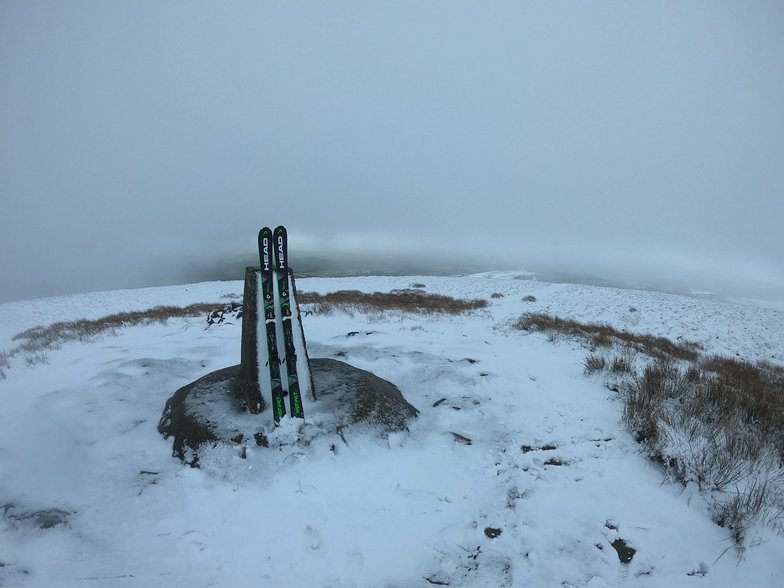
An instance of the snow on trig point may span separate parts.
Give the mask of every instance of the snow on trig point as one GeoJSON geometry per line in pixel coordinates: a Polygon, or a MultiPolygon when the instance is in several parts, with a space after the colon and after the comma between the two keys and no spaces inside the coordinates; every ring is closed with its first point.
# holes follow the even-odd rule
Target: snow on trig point
{"type": "Polygon", "coordinates": [[[246,267],[244,289],[241,361],[242,369],[242,386],[248,408],[253,413],[261,412],[267,398],[271,399],[274,422],[278,423],[287,414],[297,418],[304,418],[303,397],[315,397],[301,317],[297,303],[293,273],[288,263],[288,242],[286,229],[281,225],[273,231],[266,227],[261,229],[258,236],[260,267],[246,267]]]}

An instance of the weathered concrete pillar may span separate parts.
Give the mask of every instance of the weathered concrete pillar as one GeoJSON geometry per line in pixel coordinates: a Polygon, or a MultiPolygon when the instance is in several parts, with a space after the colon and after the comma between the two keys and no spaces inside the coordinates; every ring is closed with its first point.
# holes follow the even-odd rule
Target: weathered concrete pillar
{"type": "MultiPolygon", "coordinates": [[[[244,287],[241,352],[241,374],[240,379],[243,396],[250,412],[258,413],[264,410],[266,403],[264,398],[270,396],[269,372],[264,364],[259,365],[259,360],[267,355],[265,328],[263,317],[259,320],[259,295],[260,269],[256,267],[246,267],[244,287]]],[[[296,299],[296,288],[293,273],[289,268],[290,288],[289,298],[292,314],[292,332],[297,361],[300,391],[303,397],[307,395],[315,400],[316,396],[299,308],[296,299]]],[[[280,330],[277,335],[279,347],[278,354],[281,359],[285,358],[285,350],[283,346],[283,334],[280,330]]],[[[284,379],[286,366],[282,364],[281,368],[284,379]]],[[[285,390],[288,385],[284,382],[285,390]]]]}
{"type": "Polygon", "coordinates": [[[299,326],[293,330],[297,359],[298,372],[299,376],[300,390],[303,396],[309,395],[312,400],[317,400],[316,389],[314,385],[312,371],[302,321],[302,317],[297,298],[297,288],[293,270],[289,267],[289,275],[291,288],[290,299],[294,323],[299,326]]]}
{"type": "Polygon", "coordinates": [[[259,378],[257,326],[258,322],[258,306],[257,302],[259,277],[259,269],[254,267],[246,267],[244,284],[241,350],[241,388],[248,408],[251,413],[259,413],[264,409],[265,403],[261,390],[259,378]]]}

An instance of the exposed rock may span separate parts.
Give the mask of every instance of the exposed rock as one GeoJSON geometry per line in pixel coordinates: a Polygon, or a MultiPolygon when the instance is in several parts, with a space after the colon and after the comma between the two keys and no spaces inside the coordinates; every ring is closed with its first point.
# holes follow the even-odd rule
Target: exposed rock
{"type": "Polygon", "coordinates": [[[157,429],[166,438],[173,436],[173,454],[182,460],[197,465],[192,459],[186,459],[187,449],[197,449],[203,443],[244,438],[244,434],[240,429],[240,422],[247,413],[241,381],[241,373],[240,364],[212,372],[181,388],[167,401],[157,429]]]}
{"type": "Polygon", "coordinates": [[[12,503],[7,503],[0,506],[6,519],[18,522],[28,522],[41,529],[48,529],[60,525],[66,524],[71,513],[57,508],[50,508],[38,510],[26,511],[21,511],[12,503]]]}
{"type": "Polygon", "coordinates": [[[619,538],[612,542],[612,546],[616,551],[618,555],[620,562],[624,564],[627,564],[631,562],[636,552],[636,551],[633,547],[629,546],[625,540],[619,538]]]}
{"type": "Polygon", "coordinates": [[[502,529],[499,528],[487,527],[484,530],[485,535],[489,538],[493,539],[496,538],[502,534],[502,529]]]}
{"type": "Polygon", "coordinates": [[[384,431],[398,431],[406,428],[407,422],[418,414],[418,410],[406,401],[399,389],[393,384],[369,372],[335,359],[320,358],[311,360],[310,364],[313,376],[321,411],[327,410],[338,418],[337,425],[343,427],[361,423],[380,426],[384,431]]]}
{"type": "Polygon", "coordinates": [[[472,445],[472,440],[469,438],[465,436],[455,432],[451,432],[452,435],[455,441],[458,443],[466,445],[472,445]]]}
{"type": "Polygon", "coordinates": [[[236,302],[231,302],[210,312],[207,316],[206,320],[207,328],[212,326],[224,324],[231,324],[230,319],[238,320],[242,318],[243,314],[243,304],[236,302]]]}
{"type": "MultiPolygon", "coordinates": [[[[178,390],[166,403],[158,429],[165,438],[173,437],[173,455],[194,466],[199,465],[196,450],[201,444],[222,441],[237,444],[254,438],[256,445],[266,448],[268,444],[264,429],[271,425],[271,413],[251,414],[247,410],[243,391],[241,366],[237,365],[210,373],[178,390]]],[[[309,360],[317,400],[311,400],[304,405],[307,422],[317,424],[319,428],[329,432],[341,431],[360,424],[386,432],[404,430],[409,420],[418,414],[418,410],[407,402],[398,388],[386,380],[338,360],[322,358],[309,360]]]]}

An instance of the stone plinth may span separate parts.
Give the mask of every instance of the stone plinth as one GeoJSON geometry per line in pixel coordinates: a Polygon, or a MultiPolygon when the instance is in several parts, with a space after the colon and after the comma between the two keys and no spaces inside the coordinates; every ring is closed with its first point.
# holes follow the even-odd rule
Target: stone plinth
{"type": "MultiPolygon", "coordinates": [[[[234,444],[253,443],[260,446],[266,446],[265,430],[271,426],[271,418],[265,419],[247,412],[242,387],[242,367],[237,365],[213,372],[178,390],[167,402],[157,430],[166,438],[173,437],[173,455],[192,465],[198,465],[198,449],[206,443],[226,442],[234,444]]],[[[360,426],[382,433],[403,430],[418,413],[417,409],[407,402],[398,388],[391,383],[370,373],[338,360],[313,358],[310,362],[318,400],[307,403],[306,421],[322,434],[329,434],[360,426]]]]}

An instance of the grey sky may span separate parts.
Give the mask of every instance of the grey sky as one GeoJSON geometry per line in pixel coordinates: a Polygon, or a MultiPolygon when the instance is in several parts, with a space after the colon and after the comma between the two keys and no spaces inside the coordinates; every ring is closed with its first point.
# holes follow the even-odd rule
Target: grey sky
{"type": "Polygon", "coordinates": [[[510,267],[761,281],[784,287],[784,3],[777,1],[445,1],[174,1],[0,0],[0,300],[178,281],[186,264],[255,251],[255,235],[262,224],[287,224],[292,238],[292,263],[297,251],[403,251],[421,242],[445,253],[481,255],[499,250],[510,267]]]}

